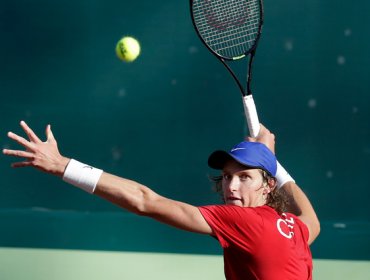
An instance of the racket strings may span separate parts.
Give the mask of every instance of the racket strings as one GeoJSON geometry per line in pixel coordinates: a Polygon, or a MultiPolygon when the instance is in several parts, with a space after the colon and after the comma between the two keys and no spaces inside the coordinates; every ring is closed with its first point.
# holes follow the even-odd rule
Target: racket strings
{"type": "Polygon", "coordinates": [[[193,0],[193,15],[195,23],[199,33],[207,45],[215,52],[225,57],[232,58],[240,56],[248,52],[254,45],[260,32],[261,20],[261,9],[259,1],[243,0],[193,0]]]}

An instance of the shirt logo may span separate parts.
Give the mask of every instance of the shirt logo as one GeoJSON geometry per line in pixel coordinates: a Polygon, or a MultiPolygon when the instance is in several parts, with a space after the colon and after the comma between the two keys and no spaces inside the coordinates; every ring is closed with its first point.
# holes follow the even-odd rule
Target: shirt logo
{"type": "Polygon", "coordinates": [[[292,238],[294,234],[293,230],[294,226],[294,221],[293,217],[287,218],[286,214],[284,212],[282,215],[283,218],[277,220],[277,228],[280,234],[286,238],[290,239],[292,238]]]}

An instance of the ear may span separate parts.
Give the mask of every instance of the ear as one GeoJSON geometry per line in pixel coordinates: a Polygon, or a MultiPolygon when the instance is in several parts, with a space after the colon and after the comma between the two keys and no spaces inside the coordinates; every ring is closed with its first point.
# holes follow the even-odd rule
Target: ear
{"type": "Polygon", "coordinates": [[[276,178],[272,177],[270,177],[268,181],[269,185],[273,187],[275,187],[277,183],[277,182],[276,178]]]}
{"type": "Polygon", "coordinates": [[[276,179],[274,178],[269,178],[268,182],[269,192],[273,191],[276,187],[277,183],[276,179]]]}
{"type": "Polygon", "coordinates": [[[269,183],[268,182],[264,182],[263,185],[263,195],[265,195],[269,194],[272,190],[269,183]]]}

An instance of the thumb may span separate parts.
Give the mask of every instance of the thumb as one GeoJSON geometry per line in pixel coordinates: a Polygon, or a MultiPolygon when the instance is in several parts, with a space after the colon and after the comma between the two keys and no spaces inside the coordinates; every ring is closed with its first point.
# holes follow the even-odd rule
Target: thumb
{"type": "Polygon", "coordinates": [[[255,138],[248,136],[245,138],[246,141],[251,142],[256,142],[256,138],[255,138]]]}
{"type": "Polygon", "coordinates": [[[53,134],[51,130],[51,126],[49,123],[46,128],[46,132],[47,140],[48,142],[55,141],[54,135],[53,134]]]}

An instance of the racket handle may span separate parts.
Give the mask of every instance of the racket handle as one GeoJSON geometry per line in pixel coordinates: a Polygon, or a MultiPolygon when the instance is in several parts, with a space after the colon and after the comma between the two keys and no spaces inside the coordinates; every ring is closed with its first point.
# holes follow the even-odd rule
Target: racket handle
{"type": "MultiPolygon", "coordinates": [[[[243,101],[245,113],[247,121],[250,134],[251,137],[257,137],[259,133],[260,129],[260,125],[254,100],[252,95],[245,95],[247,96],[243,96],[243,101]]],[[[290,181],[295,182],[295,181],[290,175],[281,165],[277,160],[277,171],[275,177],[276,175],[277,181],[277,186],[278,188],[282,187],[285,183],[290,181]]]]}
{"type": "Polygon", "coordinates": [[[260,128],[260,124],[254,100],[252,95],[245,95],[247,96],[243,96],[243,103],[246,117],[250,135],[251,137],[255,137],[259,134],[260,128]]]}

